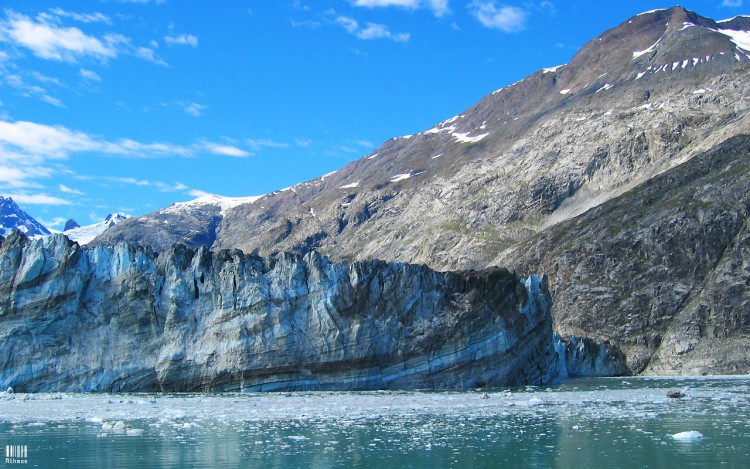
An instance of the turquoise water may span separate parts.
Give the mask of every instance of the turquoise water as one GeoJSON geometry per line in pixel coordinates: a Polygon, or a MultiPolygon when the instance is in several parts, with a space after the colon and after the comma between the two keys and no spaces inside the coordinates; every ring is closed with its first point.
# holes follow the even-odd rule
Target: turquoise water
{"type": "Polygon", "coordinates": [[[96,395],[52,394],[26,395],[0,393],[0,444],[24,457],[3,458],[0,467],[134,467],[210,467],[214,468],[257,467],[343,468],[348,467],[696,467],[750,467],[750,378],[717,378],[655,379],[644,378],[572,380],[558,386],[457,392],[330,392],[204,395],[167,395],[145,394],[96,395]],[[687,431],[700,432],[702,438],[682,442],[672,436],[687,431]],[[668,389],[681,389],[687,396],[681,399],[666,398],[668,389]]]}

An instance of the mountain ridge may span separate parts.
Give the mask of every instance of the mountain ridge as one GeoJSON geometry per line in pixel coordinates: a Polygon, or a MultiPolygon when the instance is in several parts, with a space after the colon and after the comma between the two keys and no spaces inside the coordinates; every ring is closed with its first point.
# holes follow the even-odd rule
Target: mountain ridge
{"type": "MultiPolygon", "coordinates": [[[[216,250],[235,249],[261,255],[319,252],[341,261],[372,259],[425,264],[437,270],[475,269],[508,264],[523,272],[552,271],[553,315],[562,337],[599,338],[623,350],[630,372],[744,372],[750,364],[740,357],[722,368],[718,355],[727,349],[701,328],[714,327],[733,344],[746,344],[750,335],[742,311],[743,295],[728,293],[745,281],[742,269],[734,270],[698,235],[703,217],[727,211],[741,218],[746,211],[740,199],[706,198],[697,213],[690,197],[669,182],[692,171],[710,156],[729,151],[744,159],[746,154],[737,140],[750,129],[750,49],[750,18],[740,17],[718,22],[678,7],[637,15],[586,43],[568,64],[544,69],[488,95],[466,111],[417,134],[390,139],[373,152],[332,173],[222,211],[217,205],[182,220],[150,215],[130,224],[121,225],[94,241],[104,245],[122,241],[151,246],[158,251],[161,243],[183,242],[216,250]],[[674,231],[651,212],[649,222],[678,238],[689,233],[710,261],[701,263],[689,254],[673,265],[662,261],[673,246],[669,237],[655,236],[636,219],[631,222],[641,230],[623,232],[618,219],[604,217],[605,223],[580,234],[575,230],[591,216],[604,210],[628,210],[617,203],[650,193],[656,183],[685,203],[671,206],[668,220],[685,223],[684,232],[674,231]],[[600,258],[582,244],[606,245],[611,234],[626,233],[631,244],[650,246],[638,265],[629,264],[627,247],[608,260],[623,292],[630,283],[640,286],[635,299],[591,301],[598,288],[614,288],[593,281],[600,258]],[[700,285],[715,277],[723,280],[706,287],[729,302],[731,315],[716,314],[708,323],[699,316],[707,311],[700,285]],[[560,252],[552,242],[535,242],[555,232],[578,247],[579,259],[560,252]],[[590,288],[589,296],[565,280],[592,259],[580,288],[590,288]],[[658,290],[637,282],[659,275],[668,279],[658,290]],[[729,333],[712,322],[726,320],[737,324],[737,333],[729,333]],[[590,321],[586,308],[592,306],[600,320],[590,321]],[[705,350],[703,363],[691,350],[705,350]],[[679,325],[698,332],[690,335],[680,332],[679,325]],[[171,232],[163,228],[166,221],[177,224],[171,232]],[[671,287],[676,293],[663,296],[671,287]]],[[[743,191],[742,181],[718,167],[699,177],[717,187],[730,184],[743,191]]],[[[735,224],[717,224],[720,240],[737,235],[735,224]]]]}

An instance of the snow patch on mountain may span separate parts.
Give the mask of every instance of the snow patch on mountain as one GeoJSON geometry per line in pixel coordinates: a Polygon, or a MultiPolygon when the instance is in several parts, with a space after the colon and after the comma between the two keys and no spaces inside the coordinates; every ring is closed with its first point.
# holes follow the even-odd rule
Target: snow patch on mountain
{"type": "Polygon", "coordinates": [[[741,31],[727,29],[717,30],[715,31],[729,37],[736,46],[747,51],[750,51],[750,32],[746,31],[741,31]]]}
{"type": "Polygon", "coordinates": [[[86,245],[109,228],[131,217],[122,213],[109,214],[103,221],[90,225],[71,229],[63,232],[63,234],[71,240],[76,242],[80,245],[86,245]]]}
{"type": "Polygon", "coordinates": [[[211,194],[189,201],[176,203],[159,211],[162,213],[177,214],[187,212],[207,206],[218,206],[221,210],[220,214],[224,216],[229,209],[242,205],[252,203],[263,197],[265,195],[245,197],[227,197],[211,194]]]}

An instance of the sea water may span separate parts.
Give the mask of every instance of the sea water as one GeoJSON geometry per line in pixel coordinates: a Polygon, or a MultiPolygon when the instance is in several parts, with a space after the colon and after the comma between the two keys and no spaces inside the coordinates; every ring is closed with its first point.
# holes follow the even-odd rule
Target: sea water
{"type": "Polygon", "coordinates": [[[699,378],[621,378],[570,380],[557,386],[447,392],[322,392],[223,394],[0,394],[0,450],[6,449],[0,467],[87,468],[277,467],[306,468],[391,467],[417,468],[424,467],[656,467],[750,467],[750,376],[699,378]],[[683,398],[668,398],[667,390],[682,390],[683,398]]]}

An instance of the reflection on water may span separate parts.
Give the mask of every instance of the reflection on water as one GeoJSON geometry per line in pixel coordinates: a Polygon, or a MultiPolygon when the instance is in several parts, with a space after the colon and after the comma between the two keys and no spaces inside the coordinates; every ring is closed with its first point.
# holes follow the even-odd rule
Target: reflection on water
{"type": "Polygon", "coordinates": [[[591,467],[750,467],[750,379],[746,378],[654,379],[644,378],[573,380],[559,386],[487,391],[455,392],[333,392],[203,395],[29,395],[0,393],[0,437],[7,452],[0,467],[227,467],[591,467]],[[678,442],[671,435],[694,429],[704,437],[692,442],[678,442]],[[682,399],[667,399],[667,389],[683,389],[688,396],[682,399]],[[8,456],[10,450],[25,447],[22,458],[8,456]]]}

